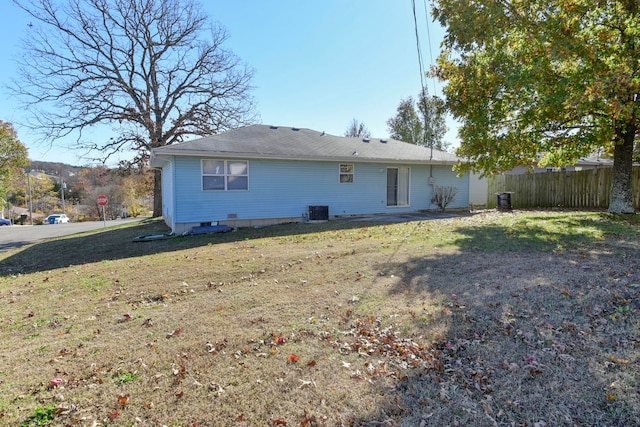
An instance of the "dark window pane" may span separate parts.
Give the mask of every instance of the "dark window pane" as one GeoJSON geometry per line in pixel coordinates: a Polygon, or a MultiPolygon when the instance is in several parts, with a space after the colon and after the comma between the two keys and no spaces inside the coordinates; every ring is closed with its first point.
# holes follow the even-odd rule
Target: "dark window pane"
{"type": "Polygon", "coordinates": [[[248,177],[244,176],[230,176],[229,175],[227,184],[228,186],[227,190],[248,190],[248,177]]]}
{"type": "Polygon", "coordinates": [[[224,183],[224,176],[203,176],[203,190],[225,190],[224,183]]]}

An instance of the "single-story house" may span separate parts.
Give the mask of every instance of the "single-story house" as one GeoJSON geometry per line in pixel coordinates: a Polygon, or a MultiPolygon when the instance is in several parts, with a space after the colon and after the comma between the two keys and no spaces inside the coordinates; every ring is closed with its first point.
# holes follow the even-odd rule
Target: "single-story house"
{"type": "Polygon", "coordinates": [[[457,188],[455,200],[446,208],[464,208],[474,202],[469,190],[478,185],[478,178],[468,175],[458,177],[451,167],[460,161],[455,155],[390,139],[340,137],[309,129],[263,125],[252,125],[208,137],[152,149],[150,166],[162,169],[162,201],[163,217],[174,233],[182,234],[196,227],[214,224],[241,227],[369,214],[406,213],[439,208],[431,201],[435,186],[449,186],[457,188]]]}

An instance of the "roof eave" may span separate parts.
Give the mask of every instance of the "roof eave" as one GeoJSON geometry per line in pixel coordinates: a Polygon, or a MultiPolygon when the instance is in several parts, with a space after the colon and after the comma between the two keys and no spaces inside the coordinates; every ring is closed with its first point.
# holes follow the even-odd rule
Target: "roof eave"
{"type": "MultiPolygon", "coordinates": [[[[152,167],[162,167],[154,165],[154,158],[157,158],[156,163],[162,159],[166,159],[172,156],[222,158],[272,160],[311,161],[327,161],[350,162],[377,163],[403,163],[435,165],[454,165],[459,162],[456,160],[438,160],[434,159],[428,160],[407,159],[395,158],[382,158],[351,156],[292,156],[272,154],[237,152],[218,152],[194,150],[163,150],[161,154],[153,153],[152,154],[150,163],[152,167]]],[[[163,165],[168,160],[164,160],[163,165]]]]}
{"type": "Polygon", "coordinates": [[[152,151],[149,161],[149,165],[151,168],[160,169],[166,165],[170,160],[172,156],[171,154],[167,154],[163,153],[161,154],[157,154],[152,151]]]}

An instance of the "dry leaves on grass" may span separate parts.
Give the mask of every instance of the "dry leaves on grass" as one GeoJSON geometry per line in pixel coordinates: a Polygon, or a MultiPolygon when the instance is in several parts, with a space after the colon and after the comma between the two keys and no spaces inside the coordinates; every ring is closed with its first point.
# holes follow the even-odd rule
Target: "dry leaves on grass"
{"type": "MultiPolygon", "coordinates": [[[[381,362],[376,366],[372,363],[367,363],[367,371],[369,375],[376,375],[395,376],[400,378],[405,376],[397,371],[420,367],[438,371],[442,371],[444,366],[442,359],[443,354],[441,347],[446,343],[434,344],[422,338],[405,338],[398,335],[393,326],[382,327],[380,319],[374,320],[371,316],[364,319],[357,318],[349,325],[349,329],[343,330],[336,336],[326,335],[322,339],[332,345],[341,355],[356,354],[368,357],[377,356],[381,362]]],[[[351,367],[348,363],[346,367],[351,367]]]]}
{"type": "MultiPolygon", "coordinates": [[[[315,417],[300,412],[307,407],[325,425],[416,425],[522,425],[593,425],[597,419],[611,425],[632,425],[637,416],[637,348],[638,260],[636,253],[619,254],[626,248],[610,248],[600,240],[572,255],[554,242],[565,242],[565,234],[557,233],[550,248],[539,244],[548,233],[530,222],[492,224],[505,214],[478,220],[468,218],[462,221],[361,228],[314,234],[302,229],[273,238],[268,230],[255,241],[238,231],[238,242],[201,245],[184,250],[173,247],[150,256],[82,266],[82,275],[108,276],[113,285],[108,289],[68,288],[77,273],[47,272],[46,279],[28,277],[11,279],[9,286],[17,289],[0,296],[8,311],[2,324],[9,338],[33,352],[26,356],[43,364],[43,371],[20,383],[21,409],[0,408],[11,425],[19,425],[39,403],[64,392],[66,402],[83,402],[75,413],[92,413],[96,422],[108,425],[133,424],[140,413],[156,424],[205,425],[201,420],[184,421],[192,412],[212,413],[221,424],[316,426],[315,417]],[[84,323],[24,302],[42,281],[46,299],[55,298],[79,311],[84,323]],[[140,379],[119,386],[108,379],[116,372],[140,372],[140,379]],[[56,316],[48,328],[33,329],[30,324],[56,316]],[[271,402],[260,402],[264,395],[278,402],[276,410],[271,402]],[[63,380],[59,387],[49,383],[51,378],[63,380]],[[128,348],[123,360],[116,348],[128,348]],[[434,242],[437,235],[446,235],[446,241],[434,242]],[[148,369],[134,363],[142,357],[148,369]],[[162,281],[154,275],[162,269],[162,281]],[[136,272],[124,277],[122,271],[136,272]]],[[[76,415],[59,414],[55,422],[73,424],[76,415]]],[[[582,222],[562,217],[562,225],[582,222]]],[[[17,377],[0,384],[23,381],[17,377]]]]}

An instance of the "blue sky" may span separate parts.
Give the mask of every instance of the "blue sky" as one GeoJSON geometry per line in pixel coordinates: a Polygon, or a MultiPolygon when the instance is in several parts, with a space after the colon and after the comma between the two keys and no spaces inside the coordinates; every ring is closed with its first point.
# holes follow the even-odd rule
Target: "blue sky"
{"type": "MultiPolygon", "coordinates": [[[[387,120],[393,116],[401,99],[419,94],[421,85],[417,54],[411,0],[282,0],[276,1],[254,0],[207,0],[202,4],[212,20],[224,26],[231,36],[225,45],[255,70],[254,94],[261,123],[314,129],[341,136],[353,119],[363,122],[375,137],[388,137],[387,120]]],[[[0,57],[6,59],[0,69],[0,84],[4,87],[15,76],[14,58],[20,54],[20,38],[25,35],[30,19],[11,3],[4,6],[0,19],[0,57]]],[[[17,125],[20,140],[27,145],[31,160],[61,161],[79,165],[87,164],[74,151],[61,148],[66,142],[57,143],[53,148],[36,143],[36,138],[17,125]]],[[[423,2],[416,1],[424,67],[428,68],[432,58],[438,56],[443,30],[429,18],[428,26],[423,2]]],[[[4,88],[0,92],[4,101],[0,105],[0,120],[18,123],[22,118],[18,103],[11,99],[4,88]]],[[[440,84],[430,79],[425,79],[429,92],[441,95],[440,84]]],[[[454,122],[449,122],[450,130],[445,139],[457,145],[454,122]]]]}

